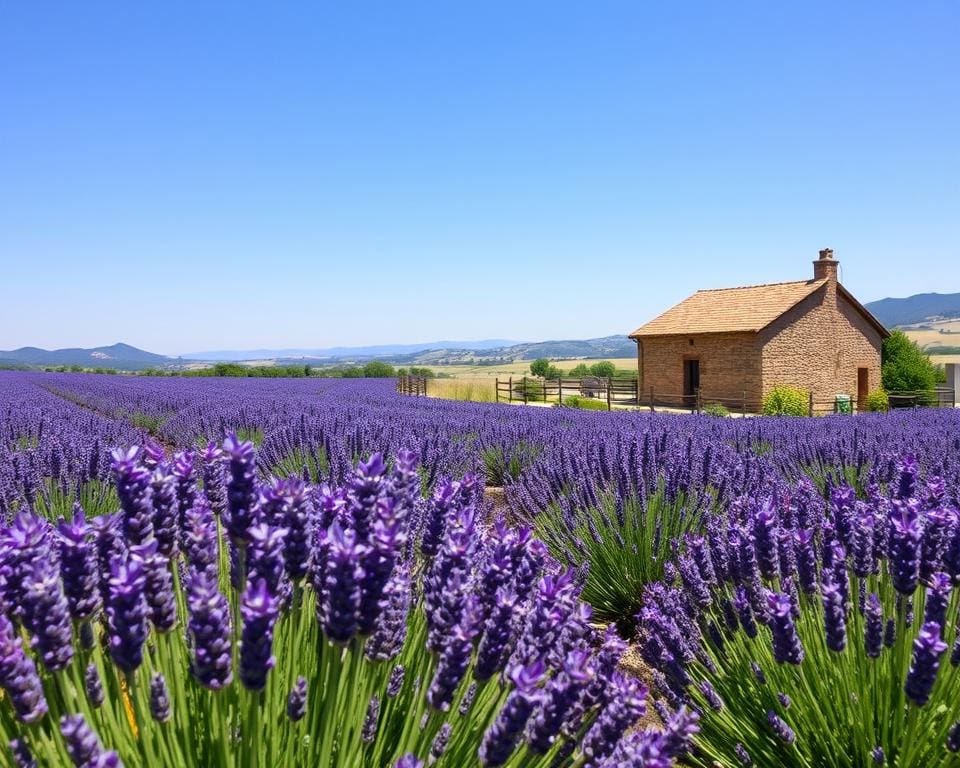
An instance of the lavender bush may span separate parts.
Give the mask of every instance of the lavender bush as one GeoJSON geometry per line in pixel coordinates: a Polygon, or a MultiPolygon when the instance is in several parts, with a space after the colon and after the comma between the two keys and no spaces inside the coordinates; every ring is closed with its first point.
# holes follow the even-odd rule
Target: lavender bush
{"type": "Polygon", "coordinates": [[[376,453],[350,473],[341,487],[258,479],[253,446],[230,435],[221,450],[204,453],[209,460],[223,463],[227,472],[205,472],[197,456],[141,448],[114,452],[111,464],[120,502],[116,513],[88,521],[79,503],[70,519],[56,525],[23,510],[0,533],[0,687],[0,732],[16,764],[221,766],[298,765],[647,765],[645,755],[657,754],[662,766],[685,751],[696,723],[690,714],[668,723],[665,730],[628,731],[644,711],[646,689],[615,669],[624,644],[614,635],[598,635],[570,573],[551,560],[528,530],[485,524],[482,484],[470,475],[459,481],[442,480],[424,497],[416,454],[401,451],[389,467],[376,453]],[[204,475],[225,486],[201,488],[204,475]],[[226,507],[214,512],[216,498],[226,498],[226,507]]]}

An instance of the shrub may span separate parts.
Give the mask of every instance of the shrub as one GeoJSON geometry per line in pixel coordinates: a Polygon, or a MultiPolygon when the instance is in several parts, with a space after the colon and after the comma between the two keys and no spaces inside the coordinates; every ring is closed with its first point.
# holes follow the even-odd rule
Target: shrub
{"type": "Polygon", "coordinates": [[[620,499],[615,491],[603,492],[594,508],[581,507],[571,510],[563,500],[552,503],[532,519],[536,534],[545,541],[554,557],[574,567],[588,569],[581,598],[593,607],[595,619],[616,622],[623,628],[629,628],[640,606],[643,586],[662,577],[664,564],[670,556],[672,540],[698,527],[702,515],[691,509],[693,505],[682,492],[670,500],[662,483],[647,499],[633,494],[620,499]]]}
{"type": "Polygon", "coordinates": [[[612,362],[606,361],[600,361],[590,366],[589,370],[590,374],[599,378],[612,378],[617,372],[616,366],[612,362]]]}
{"type": "Polygon", "coordinates": [[[396,375],[395,370],[392,365],[379,361],[371,361],[363,366],[363,376],[366,378],[391,378],[396,375]]]}
{"type": "Polygon", "coordinates": [[[494,487],[502,487],[519,478],[524,469],[531,465],[542,452],[541,447],[522,440],[513,445],[493,445],[482,448],[481,455],[484,466],[487,485],[494,487]]]}
{"type": "Polygon", "coordinates": [[[809,412],[808,393],[803,390],[784,385],[776,385],[763,401],[763,415],[807,416],[809,412]]]}
{"type": "Polygon", "coordinates": [[[709,403],[703,406],[701,410],[703,414],[716,417],[727,417],[730,413],[728,409],[721,403],[709,403]]]}
{"type": "Polygon", "coordinates": [[[893,331],[889,337],[883,341],[882,352],[882,386],[887,392],[906,391],[924,391],[933,389],[938,379],[937,368],[915,342],[911,340],[901,331],[893,331]]]}
{"type": "Polygon", "coordinates": [[[608,410],[606,402],[598,399],[584,397],[577,395],[572,395],[564,398],[561,406],[585,410],[598,411],[604,411],[608,410]]]}
{"type": "Polygon", "coordinates": [[[27,511],[0,534],[5,556],[15,541],[23,587],[5,595],[17,623],[0,612],[2,765],[85,766],[258,766],[262,765],[383,766],[443,765],[576,766],[615,754],[658,754],[667,766],[687,748],[697,716],[685,715],[662,732],[625,733],[644,710],[645,687],[616,671],[626,645],[611,632],[602,637],[592,629],[572,574],[552,572],[542,544],[524,531],[481,525],[475,508],[483,486],[469,475],[460,482],[444,481],[429,499],[420,499],[416,463],[403,451],[389,470],[380,454],[361,464],[340,489],[309,487],[297,479],[258,484],[253,447],[230,437],[224,445],[231,471],[225,489],[230,535],[210,510],[212,486],[198,490],[191,457],[177,456],[175,470],[162,463],[153,477],[138,449],[113,453],[120,513],[87,520],[81,510],[55,528],[27,511]],[[141,524],[152,515],[150,488],[158,476],[171,491],[155,536],[141,524]],[[185,479],[195,505],[188,509],[183,549],[177,550],[177,479],[185,479]],[[251,519],[253,504],[262,508],[262,523],[251,519]],[[409,514],[422,502],[422,515],[409,514]]]}
{"type": "Polygon", "coordinates": [[[584,363],[579,363],[568,372],[568,376],[571,378],[583,378],[590,375],[590,368],[584,363]]]}
{"type": "Polygon", "coordinates": [[[888,412],[890,407],[888,395],[884,390],[876,390],[868,395],[865,405],[864,410],[870,412],[888,412]]]}
{"type": "Polygon", "coordinates": [[[892,499],[878,496],[857,504],[852,488],[835,486],[826,508],[798,519],[791,492],[747,501],[741,522],[719,517],[716,544],[705,558],[697,540],[676,558],[665,581],[646,589],[639,643],[644,660],[665,672],[661,685],[675,702],[679,697],[702,713],[698,747],[688,764],[696,766],[780,766],[784,768],[888,765],[914,768],[954,765],[960,709],[956,688],[960,678],[956,641],[956,595],[950,558],[941,559],[938,543],[949,503],[929,495],[935,487],[917,483],[916,465],[903,461],[900,480],[891,482],[892,499]],[[860,531],[884,524],[890,532],[889,546],[859,550],[844,526],[860,531]],[[797,543],[791,558],[781,560],[777,545],[786,539],[797,543]],[[665,648],[683,648],[664,669],[665,648]]]}

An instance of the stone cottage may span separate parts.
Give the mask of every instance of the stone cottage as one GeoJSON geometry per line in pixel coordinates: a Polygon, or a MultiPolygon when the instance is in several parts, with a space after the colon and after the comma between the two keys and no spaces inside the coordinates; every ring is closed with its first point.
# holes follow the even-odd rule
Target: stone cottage
{"type": "Polygon", "coordinates": [[[831,410],[837,394],[846,394],[863,403],[868,393],[880,387],[881,343],[889,334],[882,324],[838,282],[838,263],[830,249],[820,250],[811,280],[721,289],[701,290],[629,334],[638,347],[638,369],[643,403],[653,391],[655,401],[666,404],[692,404],[699,389],[702,402],[718,401],[733,406],[745,399],[747,410],[758,411],[764,398],[775,385],[787,385],[812,392],[816,410],[831,410]]]}

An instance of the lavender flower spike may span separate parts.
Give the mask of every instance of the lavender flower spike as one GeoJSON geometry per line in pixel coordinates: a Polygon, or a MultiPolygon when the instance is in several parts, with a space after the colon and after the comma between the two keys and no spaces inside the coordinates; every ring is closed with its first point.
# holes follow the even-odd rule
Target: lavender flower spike
{"type": "Polygon", "coordinates": [[[105,757],[109,754],[104,751],[97,736],[88,725],[82,714],[64,716],[60,722],[60,729],[66,745],[67,752],[71,760],[77,768],[91,768],[102,765],[105,757]]]}
{"type": "Polygon", "coordinates": [[[218,591],[216,583],[204,571],[193,575],[188,596],[189,626],[195,656],[190,670],[201,684],[210,689],[218,690],[232,683],[232,660],[230,614],[230,607],[225,597],[218,591]]]}
{"type": "Polygon", "coordinates": [[[933,621],[923,625],[918,636],[914,642],[912,661],[905,684],[905,691],[908,698],[919,706],[924,706],[929,699],[939,668],[940,658],[947,649],[947,644],[941,640],[941,626],[933,621]]]}
{"type": "Polygon", "coordinates": [[[22,642],[6,614],[0,613],[0,683],[10,701],[17,716],[22,722],[30,724],[39,720],[47,713],[48,709],[41,683],[33,660],[24,653],[22,642]]]}
{"type": "Polygon", "coordinates": [[[168,689],[163,674],[158,672],[153,676],[150,686],[150,706],[151,714],[154,720],[160,723],[165,723],[169,721],[172,715],[168,689]]]}
{"type": "Polygon", "coordinates": [[[244,620],[240,649],[240,679],[244,686],[251,690],[260,691],[265,687],[268,672],[275,664],[275,658],[271,655],[274,625],[279,615],[279,601],[271,595],[264,580],[260,578],[255,585],[248,586],[243,596],[241,611],[244,620]]]}
{"type": "Polygon", "coordinates": [[[804,657],[804,651],[792,618],[790,598],[786,595],[770,592],[767,597],[770,626],[773,637],[773,649],[776,660],[780,663],[800,664],[804,657]]]}
{"type": "Polygon", "coordinates": [[[544,674],[545,668],[542,661],[538,661],[528,667],[518,666],[513,668],[509,676],[515,687],[508,696],[497,717],[485,734],[479,750],[479,756],[482,765],[489,768],[502,765],[508,760],[514,751],[529,718],[540,698],[537,686],[544,674]]]}
{"type": "Polygon", "coordinates": [[[297,722],[304,717],[306,713],[307,695],[308,689],[307,680],[301,676],[297,680],[290,692],[287,701],[287,714],[289,719],[293,722],[297,722]]]}
{"type": "Polygon", "coordinates": [[[148,633],[147,618],[147,606],[144,593],[146,581],[141,561],[134,557],[129,557],[127,562],[114,567],[109,584],[110,593],[107,608],[109,631],[110,654],[115,664],[126,673],[132,673],[141,665],[143,657],[143,646],[148,633]]]}

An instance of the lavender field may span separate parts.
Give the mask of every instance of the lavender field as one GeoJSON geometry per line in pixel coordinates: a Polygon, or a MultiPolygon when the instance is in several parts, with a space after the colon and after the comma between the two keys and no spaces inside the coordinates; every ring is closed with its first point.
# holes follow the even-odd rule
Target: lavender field
{"type": "Polygon", "coordinates": [[[960,416],[951,409],[801,419],[612,413],[456,402],[396,395],[392,380],[155,378],[0,372],[0,731],[3,765],[336,766],[960,766],[960,591],[960,416]]]}

